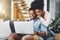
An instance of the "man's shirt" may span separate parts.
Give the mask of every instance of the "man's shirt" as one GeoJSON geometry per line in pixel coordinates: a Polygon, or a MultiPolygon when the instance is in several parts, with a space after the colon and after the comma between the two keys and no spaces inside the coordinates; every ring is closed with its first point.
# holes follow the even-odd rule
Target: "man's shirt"
{"type": "Polygon", "coordinates": [[[34,31],[39,32],[46,32],[47,35],[47,29],[42,23],[40,20],[41,19],[35,19],[34,22],[34,31]]]}
{"type": "MultiPolygon", "coordinates": [[[[34,31],[37,32],[46,32],[46,36],[47,34],[47,28],[41,23],[40,19],[35,19],[34,22],[34,31]]],[[[40,36],[39,37],[40,40],[44,40],[44,38],[40,36]]]]}

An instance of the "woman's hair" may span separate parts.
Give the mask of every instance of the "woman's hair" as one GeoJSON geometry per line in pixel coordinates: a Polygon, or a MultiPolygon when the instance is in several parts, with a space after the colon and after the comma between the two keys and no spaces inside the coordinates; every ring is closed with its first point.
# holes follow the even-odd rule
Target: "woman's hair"
{"type": "Polygon", "coordinates": [[[35,9],[43,9],[44,7],[44,1],[42,0],[35,0],[37,1],[33,1],[31,4],[31,8],[32,7],[35,9]]]}

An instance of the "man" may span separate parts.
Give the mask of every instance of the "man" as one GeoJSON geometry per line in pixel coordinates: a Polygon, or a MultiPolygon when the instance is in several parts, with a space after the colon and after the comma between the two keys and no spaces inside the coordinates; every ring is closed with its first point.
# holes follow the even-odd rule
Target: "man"
{"type": "MultiPolygon", "coordinates": [[[[47,29],[48,32],[48,29],[50,33],[51,32],[54,36],[54,34],[48,27],[48,26],[51,22],[52,21],[51,18],[51,14],[49,12],[45,12],[44,9],[44,4],[43,0],[39,0],[41,1],[36,1],[32,2],[32,3],[31,7],[32,5],[34,9],[35,7],[35,11],[37,15],[37,19],[38,17],[42,23],[47,29]]],[[[47,40],[53,40],[53,38],[49,39],[47,40]]],[[[48,36],[48,33],[47,34],[48,36]]]]}
{"type": "Polygon", "coordinates": [[[49,12],[46,12],[44,11],[44,1],[43,0],[36,0],[36,1],[34,1],[31,3],[31,6],[36,9],[35,11],[36,11],[36,13],[38,16],[40,16],[40,13],[41,13],[41,17],[38,17],[41,18],[42,23],[47,27],[50,23],[51,22],[51,14],[49,12]],[[39,13],[39,12],[41,12],[39,13]],[[42,18],[42,17],[44,17],[42,18]],[[37,13],[38,13],[38,14],[37,13]]]}

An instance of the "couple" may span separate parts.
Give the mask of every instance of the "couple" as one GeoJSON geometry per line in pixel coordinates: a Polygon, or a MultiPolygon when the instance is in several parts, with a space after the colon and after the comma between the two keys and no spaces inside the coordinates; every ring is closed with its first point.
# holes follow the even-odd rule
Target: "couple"
{"type": "Polygon", "coordinates": [[[33,4],[31,8],[30,7],[29,12],[31,20],[34,20],[34,33],[36,34],[32,35],[24,35],[22,38],[22,39],[21,38],[21,36],[15,33],[13,33],[10,35],[8,40],[15,40],[16,38],[16,40],[34,40],[34,35],[37,35],[39,38],[39,40],[52,40],[54,38],[50,38],[46,39],[46,37],[48,34],[48,30],[47,29],[49,24],[51,20],[51,14],[47,12],[44,11],[43,4],[42,5],[37,3],[41,3],[38,1],[36,1],[31,4],[33,4]],[[35,4],[36,4],[36,5],[35,6],[35,4]],[[39,5],[40,5],[40,6],[39,7],[39,5]]]}

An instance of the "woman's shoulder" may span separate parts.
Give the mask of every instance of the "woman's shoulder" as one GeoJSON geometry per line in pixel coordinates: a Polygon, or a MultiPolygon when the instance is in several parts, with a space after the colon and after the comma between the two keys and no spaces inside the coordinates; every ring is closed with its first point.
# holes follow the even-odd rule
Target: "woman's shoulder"
{"type": "Polygon", "coordinates": [[[51,13],[47,11],[45,11],[45,14],[47,14],[51,15],[51,13]]]}

